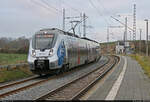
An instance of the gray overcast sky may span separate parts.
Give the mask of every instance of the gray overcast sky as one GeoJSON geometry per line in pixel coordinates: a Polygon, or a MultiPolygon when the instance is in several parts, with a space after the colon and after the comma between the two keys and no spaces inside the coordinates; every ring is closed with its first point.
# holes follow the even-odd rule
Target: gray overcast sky
{"type": "MultiPolygon", "coordinates": [[[[105,42],[106,40],[107,30],[106,30],[108,25],[116,25],[114,26],[120,25],[119,23],[115,21],[109,16],[113,16],[119,18],[123,23],[124,21],[124,17],[117,17],[118,14],[125,15],[132,14],[133,12],[133,4],[136,3],[137,7],[137,39],[139,39],[139,28],[143,29],[142,39],[145,39],[145,24],[144,19],[146,18],[150,19],[150,12],[149,14],[150,6],[150,0],[0,0],[0,37],[18,37],[23,36],[30,37],[37,31],[42,28],[58,28],[62,29],[62,8],[66,8],[66,16],[79,16],[81,12],[85,12],[88,17],[87,21],[87,25],[90,25],[94,27],[92,28],[88,28],[87,31],[87,37],[94,39],[100,42],[105,42]]],[[[110,39],[111,41],[115,40],[119,40],[122,39],[124,28],[120,29],[118,28],[114,28],[116,29],[110,29],[110,34],[111,32],[110,39]]],[[[132,27],[133,17],[129,16],[128,19],[128,24],[131,28],[132,27]]],[[[66,30],[70,29],[70,24],[66,21],[66,30]]],[[[79,30],[77,27],[76,32],[77,34],[79,30]]],[[[129,35],[128,33],[128,37],[129,39],[129,35]]]]}

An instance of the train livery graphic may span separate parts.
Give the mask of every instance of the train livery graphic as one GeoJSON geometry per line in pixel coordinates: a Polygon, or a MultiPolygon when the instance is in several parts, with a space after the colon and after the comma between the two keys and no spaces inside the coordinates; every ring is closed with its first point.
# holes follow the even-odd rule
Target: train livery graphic
{"type": "Polygon", "coordinates": [[[33,73],[41,75],[55,72],[59,73],[59,72],[74,68],[80,65],[82,65],[86,63],[89,63],[93,61],[97,61],[101,56],[100,51],[100,44],[97,42],[93,40],[91,40],[87,38],[82,38],[78,36],[71,33],[60,30],[56,28],[52,28],[50,29],[42,29],[34,34],[30,41],[29,51],[28,56],[28,61],[30,68],[30,69],[33,73]]]}
{"type": "Polygon", "coordinates": [[[58,48],[57,54],[58,56],[58,64],[59,66],[63,64],[64,59],[65,55],[65,49],[63,41],[58,48]]]}

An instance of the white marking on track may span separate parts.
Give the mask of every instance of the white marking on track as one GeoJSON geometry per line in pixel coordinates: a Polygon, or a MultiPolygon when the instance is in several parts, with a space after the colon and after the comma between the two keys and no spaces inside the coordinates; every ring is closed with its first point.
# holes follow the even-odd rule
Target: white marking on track
{"type": "Polygon", "coordinates": [[[122,72],[120,74],[118,78],[111,89],[109,93],[105,99],[106,100],[114,100],[116,96],[121,84],[124,77],[125,72],[127,67],[127,61],[126,57],[123,56],[123,57],[125,61],[122,72]]]}

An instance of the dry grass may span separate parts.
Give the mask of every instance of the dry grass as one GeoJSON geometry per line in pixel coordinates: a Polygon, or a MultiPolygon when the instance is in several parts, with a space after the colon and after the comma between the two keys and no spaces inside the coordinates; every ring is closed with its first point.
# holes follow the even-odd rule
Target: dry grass
{"type": "Polygon", "coordinates": [[[129,55],[136,60],[142,67],[144,70],[145,74],[147,74],[150,78],[150,57],[143,56],[138,54],[134,54],[136,55],[129,55]]]}

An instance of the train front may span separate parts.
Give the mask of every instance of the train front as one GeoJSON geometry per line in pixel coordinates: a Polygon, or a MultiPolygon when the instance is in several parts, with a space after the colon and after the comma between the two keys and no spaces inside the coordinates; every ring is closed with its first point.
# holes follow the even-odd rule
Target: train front
{"type": "Polygon", "coordinates": [[[56,49],[55,50],[55,46],[57,35],[55,34],[51,34],[47,32],[41,31],[43,32],[38,32],[38,33],[34,35],[30,41],[29,52],[28,57],[28,61],[30,68],[31,71],[35,74],[40,74],[38,75],[46,74],[50,73],[52,70],[56,69],[57,65],[57,61],[58,59],[55,53],[56,49]]]}

